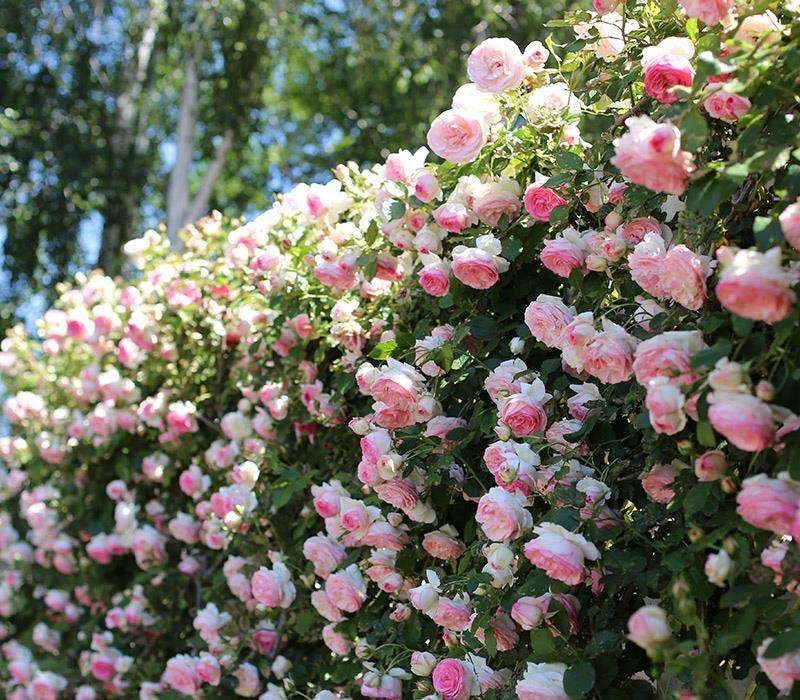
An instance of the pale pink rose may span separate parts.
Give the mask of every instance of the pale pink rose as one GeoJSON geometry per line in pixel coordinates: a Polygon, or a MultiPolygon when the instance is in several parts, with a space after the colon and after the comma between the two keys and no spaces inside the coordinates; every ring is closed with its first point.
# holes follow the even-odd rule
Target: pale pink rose
{"type": "Polygon", "coordinates": [[[670,465],[656,465],[640,477],[643,488],[648,496],[654,501],[661,504],[667,504],[674,498],[675,494],[672,485],[677,474],[676,469],[670,465]]]}
{"type": "Polygon", "coordinates": [[[459,245],[453,252],[452,270],[455,277],[464,284],[475,289],[490,289],[499,279],[500,271],[496,262],[496,257],[489,252],[478,248],[467,248],[459,245]]]}
{"type": "Polygon", "coordinates": [[[674,91],[673,87],[680,86],[691,87],[694,77],[694,70],[690,62],[686,57],[678,55],[662,54],[644,67],[644,84],[646,93],[661,103],[668,104],[676,102],[679,98],[679,94],[674,91]]]}
{"type": "Polygon", "coordinates": [[[685,190],[688,177],[694,169],[692,155],[680,148],[681,133],[674,125],[656,123],[648,117],[629,117],[625,122],[629,130],[621,137],[614,140],[616,155],[610,160],[626,178],[653,191],[681,195],[685,190]]]}
{"type": "Polygon", "coordinates": [[[507,38],[488,38],[475,47],[468,58],[467,65],[467,74],[471,81],[480,89],[493,93],[499,93],[514,89],[521,84],[524,73],[524,65],[522,53],[514,42],[507,38]]]}
{"type": "Polygon", "coordinates": [[[276,562],[271,570],[262,566],[252,576],[251,583],[252,595],[259,602],[269,607],[288,608],[294,600],[296,592],[287,567],[280,562],[276,562]]]}
{"type": "Polygon", "coordinates": [[[544,266],[555,274],[567,278],[573,270],[586,269],[586,248],[578,238],[560,236],[555,239],[545,239],[543,249],[540,255],[540,260],[544,266]]]}
{"type": "Polygon", "coordinates": [[[705,109],[711,117],[716,118],[731,123],[738,121],[743,115],[747,114],[752,106],[750,100],[745,97],[721,89],[714,92],[704,100],[703,105],[705,109]]]}
{"type": "Polygon", "coordinates": [[[481,194],[475,198],[472,207],[475,214],[481,222],[489,226],[496,226],[503,215],[510,220],[514,219],[518,214],[521,208],[520,193],[520,187],[516,181],[504,176],[497,182],[491,182],[486,184],[481,194]]]}
{"type": "Polygon", "coordinates": [[[696,459],[694,463],[694,471],[699,481],[714,481],[720,479],[725,473],[727,469],[727,463],[724,452],[717,450],[711,450],[705,452],[696,459]]]}
{"type": "Polygon", "coordinates": [[[520,493],[511,493],[501,487],[493,487],[489,492],[483,495],[479,501],[475,519],[481,526],[483,531],[487,538],[495,542],[505,542],[516,539],[532,528],[533,522],[530,514],[525,507],[527,499],[520,493]]]}
{"type": "Polygon", "coordinates": [[[669,640],[672,635],[671,629],[665,613],[660,607],[653,605],[647,605],[636,611],[628,620],[628,638],[636,644],[646,650],[654,650],[669,640]]]}
{"type": "Polygon", "coordinates": [[[800,505],[800,484],[784,477],[773,479],[764,474],[759,474],[745,480],[737,497],[737,512],[745,521],[758,528],[768,530],[780,535],[789,535],[798,536],[800,528],[797,521],[797,516],[800,505]]]}
{"type": "Polygon", "coordinates": [[[672,435],[683,429],[687,423],[684,408],[685,399],[682,392],[679,388],[672,384],[664,377],[657,377],[648,383],[645,403],[648,410],[651,424],[656,433],[672,435]]]}
{"type": "Polygon", "coordinates": [[[202,682],[214,686],[218,686],[221,676],[221,671],[219,661],[213,655],[203,652],[197,662],[196,669],[198,679],[202,682]]]}
{"type": "Polygon", "coordinates": [[[387,365],[382,368],[371,384],[370,393],[375,400],[391,406],[413,406],[419,401],[421,390],[424,385],[424,377],[412,366],[389,358],[387,365]]]}
{"type": "Polygon", "coordinates": [[[332,622],[336,622],[344,618],[341,611],[334,605],[324,590],[318,590],[311,593],[311,602],[316,611],[325,619],[332,622]]]}
{"type": "Polygon", "coordinates": [[[337,656],[346,656],[350,651],[352,646],[348,640],[341,634],[336,631],[335,627],[335,623],[331,622],[323,627],[322,632],[322,638],[327,647],[337,656]]]}
{"type": "Polygon", "coordinates": [[[782,231],[787,243],[796,250],[800,250],[800,200],[789,205],[779,216],[779,220],[782,231]]]}
{"type": "Polygon", "coordinates": [[[623,0],[592,0],[592,4],[595,11],[600,15],[604,15],[612,12],[621,4],[623,0]]]}
{"type": "Polygon", "coordinates": [[[734,36],[735,39],[741,41],[754,45],[761,41],[763,46],[767,46],[780,39],[780,34],[785,29],[772,10],[767,10],[766,13],[749,15],[742,20],[734,36]]]}
{"type": "Polygon", "coordinates": [[[523,200],[526,211],[535,221],[548,222],[553,211],[555,209],[566,204],[568,202],[552,189],[535,184],[531,184],[526,189],[523,200]]]}
{"type": "Polygon", "coordinates": [[[515,358],[515,359],[503,361],[500,365],[490,372],[484,382],[484,387],[492,400],[497,403],[502,399],[512,394],[519,393],[521,390],[523,378],[520,376],[527,372],[527,367],[522,360],[515,358]]]}
{"type": "Polygon", "coordinates": [[[511,618],[524,630],[532,630],[540,624],[548,610],[552,598],[550,594],[546,594],[537,597],[527,596],[518,599],[513,605],[511,611],[511,618]]]}
{"type": "Polygon", "coordinates": [[[362,576],[355,564],[351,564],[346,570],[330,575],[326,581],[325,590],[331,602],[341,610],[351,613],[355,612],[362,606],[366,599],[366,585],[362,576]]]}
{"type": "Polygon", "coordinates": [[[414,651],[411,656],[410,665],[410,669],[413,674],[424,677],[431,674],[437,662],[434,656],[429,652],[414,651]]]}
{"type": "Polygon", "coordinates": [[[417,420],[417,415],[416,408],[410,405],[388,405],[382,402],[377,402],[373,404],[374,420],[379,426],[392,430],[409,426],[414,424],[417,420]]]}
{"type": "Polygon", "coordinates": [[[325,578],[331,573],[343,562],[346,557],[345,549],[341,545],[322,534],[308,538],[303,545],[303,553],[306,558],[314,564],[315,575],[325,578]]]}
{"type": "Polygon", "coordinates": [[[510,428],[513,434],[518,437],[527,436],[543,430],[547,423],[547,415],[542,405],[535,397],[525,393],[517,393],[504,398],[501,402],[499,408],[499,419],[510,428]]]}
{"type": "Polygon", "coordinates": [[[705,347],[700,331],[669,331],[645,340],[637,346],[633,366],[637,382],[646,387],[653,378],[662,376],[680,384],[692,383],[697,376],[690,366],[691,356],[705,347]]]}
{"type": "Polygon", "coordinates": [[[477,681],[468,664],[457,659],[449,658],[438,662],[432,673],[432,679],[434,690],[444,700],[465,700],[471,696],[473,688],[477,681]]]}
{"type": "Polygon", "coordinates": [[[778,690],[781,695],[789,695],[796,681],[800,681],[800,650],[796,650],[775,658],[766,659],[764,654],[773,641],[773,637],[768,637],[759,645],[757,652],[757,662],[770,681],[778,690]]]}
{"type": "Polygon", "coordinates": [[[437,177],[434,173],[428,170],[422,170],[415,175],[414,190],[415,195],[421,202],[427,203],[432,201],[440,196],[441,192],[441,187],[437,177]]]}
{"type": "Polygon", "coordinates": [[[750,452],[756,452],[767,448],[773,443],[776,427],[773,415],[769,406],[756,397],[744,393],[714,392],[709,397],[708,417],[713,428],[739,449],[750,452]]]}
{"type": "Polygon", "coordinates": [[[376,494],[383,501],[407,513],[413,509],[419,502],[419,497],[416,489],[412,483],[407,479],[390,479],[374,486],[376,494]]]}
{"type": "Polygon", "coordinates": [[[652,233],[661,236],[662,232],[661,226],[657,220],[651,217],[639,217],[619,226],[616,231],[626,242],[635,245],[642,241],[647,233],[652,233]]]}
{"type": "Polygon", "coordinates": [[[542,523],[533,530],[539,536],[525,544],[524,555],[535,566],[544,570],[549,577],[570,585],[580,584],[587,576],[586,559],[595,560],[599,558],[598,550],[580,534],[571,532],[560,526],[552,523],[542,523]]]}
{"type": "Polygon", "coordinates": [[[436,223],[444,230],[453,233],[459,233],[475,223],[475,216],[463,203],[457,202],[446,202],[433,211],[433,217],[436,223]]]}
{"type": "Polygon", "coordinates": [[[597,386],[591,383],[569,385],[575,395],[567,399],[567,405],[570,415],[574,418],[580,421],[584,421],[598,409],[594,408],[590,408],[587,404],[591,402],[600,401],[602,398],[599,390],[597,386]]]}
{"type": "Polygon", "coordinates": [[[780,321],[787,317],[791,311],[796,300],[796,293],[790,288],[791,280],[790,275],[781,265],[781,251],[777,246],[763,253],[755,250],[740,250],[735,248],[723,247],[717,250],[717,256],[723,267],[715,291],[718,299],[724,308],[744,318],[772,323],[780,321]]]}
{"type": "Polygon", "coordinates": [[[422,544],[423,548],[427,553],[436,558],[444,560],[458,559],[466,549],[465,545],[456,538],[457,533],[453,527],[446,525],[439,529],[428,533],[423,537],[422,544]]]}
{"type": "Polygon", "coordinates": [[[689,17],[694,17],[699,19],[709,25],[717,24],[727,17],[731,12],[734,6],[734,0],[679,0],[679,3],[689,17]]]}
{"type": "Polygon", "coordinates": [[[455,163],[466,163],[474,161],[487,141],[486,127],[482,119],[464,110],[458,109],[451,109],[444,112],[434,119],[427,134],[427,143],[433,152],[445,160],[455,163]]]}
{"type": "Polygon", "coordinates": [[[573,377],[583,370],[587,344],[597,335],[594,325],[592,312],[583,312],[575,317],[564,330],[562,346],[562,364],[572,368],[573,377]]]}
{"type": "Polygon", "coordinates": [[[341,497],[345,493],[338,482],[331,483],[325,483],[320,486],[314,485],[311,488],[313,499],[314,507],[318,514],[324,518],[333,517],[339,514],[341,497]]]}
{"type": "Polygon", "coordinates": [[[438,625],[448,630],[455,631],[463,631],[470,628],[472,613],[468,605],[460,601],[441,596],[435,609],[431,614],[431,619],[438,625]]]}
{"type": "Polygon", "coordinates": [[[418,273],[420,285],[425,292],[435,297],[442,297],[448,294],[450,286],[450,265],[445,262],[434,262],[429,264],[424,265],[418,273]]]}
{"type": "Polygon", "coordinates": [[[657,297],[668,297],[667,291],[662,283],[662,277],[666,255],[666,247],[660,233],[646,233],[643,239],[638,243],[628,257],[628,263],[633,281],[649,293],[657,297]]]}
{"type": "MultiPolygon", "coordinates": [[[[495,638],[497,651],[508,651],[514,648],[519,641],[519,636],[512,620],[504,611],[500,610],[494,616],[490,623],[490,629],[495,638]]],[[[478,640],[485,644],[485,631],[482,627],[476,630],[475,636],[478,640]]]]}
{"type": "Polygon", "coordinates": [[[564,675],[567,669],[567,665],[563,663],[534,663],[528,662],[525,673],[515,686],[516,695],[519,700],[571,700],[569,696],[564,689],[564,675]]]}
{"type": "Polygon", "coordinates": [[[197,676],[197,661],[195,658],[185,654],[180,654],[168,660],[162,679],[164,683],[173,689],[192,697],[196,697],[199,691],[199,679],[197,676]]]}
{"type": "Polygon", "coordinates": [[[604,330],[593,337],[586,345],[583,357],[583,366],[588,373],[606,383],[619,383],[627,380],[633,375],[633,352],[637,341],[620,327],[603,318],[604,330]]]}
{"type": "Polygon", "coordinates": [[[541,294],[535,300],[529,304],[524,313],[524,320],[534,338],[552,348],[560,348],[563,342],[564,330],[575,317],[576,313],[574,307],[567,307],[559,297],[541,294]]]}
{"type": "Polygon", "coordinates": [[[699,256],[683,245],[678,245],[668,251],[661,267],[661,287],[669,297],[689,310],[697,310],[702,307],[706,299],[706,279],[710,273],[709,260],[706,256],[699,256]]]}
{"type": "Polygon", "coordinates": [[[527,45],[523,53],[523,60],[527,68],[533,71],[538,71],[542,69],[547,61],[550,53],[540,41],[533,41],[527,45]]]}

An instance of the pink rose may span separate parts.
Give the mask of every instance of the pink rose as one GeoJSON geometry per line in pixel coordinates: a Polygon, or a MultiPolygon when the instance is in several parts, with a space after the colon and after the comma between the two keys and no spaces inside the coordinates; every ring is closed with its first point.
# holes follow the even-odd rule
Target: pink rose
{"type": "Polygon", "coordinates": [[[740,250],[735,248],[723,247],[717,250],[717,256],[723,267],[715,292],[723,307],[744,318],[774,323],[782,320],[788,316],[796,300],[796,293],[790,288],[791,280],[790,275],[781,265],[781,251],[777,246],[763,253],[755,250],[740,250]]]}
{"type": "Polygon", "coordinates": [[[681,390],[674,385],[669,383],[665,377],[657,377],[647,385],[646,406],[649,412],[650,421],[656,433],[672,435],[683,429],[686,424],[686,416],[684,410],[685,399],[681,390]]]}
{"type": "Polygon", "coordinates": [[[540,624],[544,616],[548,611],[552,597],[549,593],[538,597],[525,596],[519,599],[513,604],[511,611],[511,618],[524,630],[532,630],[540,624]]]}
{"type": "Polygon", "coordinates": [[[515,181],[503,176],[499,181],[486,184],[481,194],[475,198],[472,207],[475,214],[481,222],[489,226],[496,226],[503,215],[510,220],[514,219],[520,211],[521,205],[519,184],[515,181]]]}
{"type": "Polygon", "coordinates": [[[784,236],[787,242],[796,250],[800,250],[800,200],[789,205],[779,216],[779,222],[784,236]]]}
{"type": "Polygon", "coordinates": [[[463,631],[469,628],[471,623],[472,612],[467,604],[441,596],[435,609],[431,615],[431,619],[438,625],[448,630],[455,631],[463,631]]]}
{"type": "Polygon", "coordinates": [[[458,559],[466,549],[465,545],[456,539],[456,530],[450,526],[446,525],[441,528],[432,532],[427,533],[422,540],[422,545],[427,553],[436,558],[444,560],[449,560],[458,559]]]}
{"type": "Polygon", "coordinates": [[[524,320],[534,338],[552,348],[560,348],[563,342],[563,336],[565,328],[575,317],[576,313],[574,307],[567,307],[559,297],[541,294],[535,300],[529,304],[524,313],[524,320]]]}
{"type": "Polygon", "coordinates": [[[425,292],[435,297],[441,297],[446,296],[449,291],[450,285],[450,265],[444,262],[434,262],[425,265],[418,273],[420,285],[425,292]]]}
{"type": "Polygon", "coordinates": [[[516,695],[519,700],[571,700],[569,696],[564,689],[564,676],[568,666],[563,663],[534,663],[528,662],[525,673],[515,686],[516,695]]]}
{"type": "Polygon", "coordinates": [[[667,504],[674,498],[675,492],[671,487],[677,474],[676,469],[670,465],[656,465],[640,477],[643,488],[648,496],[654,501],[661,504],[667,504]]]}
{"type": "Polygon", "coordinates": [[[688,309],[697,310],[703,306],[706,298],[706,279],[710,273],[709,260],[706,256],[699,256],[683,245],[678,245],[668,251],[661,266],[661,276],[660,283],[667,296],[688,309]]]}
{"type": "Polygon", "coordinates": [[[503,361],[500,365],[490,372],[484,382],[484,387],[492,400],[497,403],[511,394],[515,394],[521,392],[522,382],[522,375],[527,372],[527,367],[522,360],[515,358],[516,359],[503,361]]]}
{"type": "Polygon", "coordinates": [[[355,564],[351,564],[343,571],[330,575],[326,581],[325,590],[331,602],[341,610],[352,613],[360,609],[366,599],[366,585],[362,576],[355,564]]]}
{"type": "Polygon", "coordinates": [[[500,271],[496,262],[496,257],[490,252],[477,248],[467,248],[463,246],[457,246],[453,251],[452,271],[455,277],[464,284],[475,289],[488,289],[498,282],[500,271]]]}
{"type": "Polygon", "coordinates": [[[527,45],[523,53],[523,60],[527,68],[533,71],[541,70],[547,61],[550,53],[540,41],[533,41],[527,45]]]}
{"type": "Polygon", "coordinates": [[[503,399],[500,405],[499,417],[502,422],[509,427],[515,436],[527,436],[543,430],[547,423],[547,415],[541,404],[533,397],[523,393],[517,393],[503,399]]]}
{"type": "Polygon", "coordinates": [[[521,84],[524,73],[524,65],[522,53],[514,42],[507,38],[490,38],[481,42],[471,53],[467,62],[467,72],[470,79],[480,89],[493,93],[499,93],[514,89],[521,84]]]}
{"type": "Polygon", "coordinates": [[[627,260],[633,281],[646,291],[656,297],[667,297],[668,293],[662,283],[662,277],[666,255],[666,247],[660,233],[647,232],[640,242],[635,245],[634,249],[629,255],[627,260]]]}
{"type": "Polygon", "coordinates": [[[800,533],[800,525],[797,518],[800,507],[800,484],[782,475],[778,479],[771,478],[764,474],[759,474],[745,480],[737,497],[737,512],[745,521],[758,528],[771,531],[779,535],[791,535],[796,538],[800,533]]]}
{"type": "Polygon", "coordinates": [[[311,593],[311,602],[316,611],[324,618],[329,621],[334,622],[341,620],[343,616],[339,609],[332,602],[324,590],[318,590],[311,593]]]}
{"type": "Polygon", "coordinates": [[[427,143],[433,152],[445,160],[455,163],[466,163],[474,161],[487,141],[486,129],[482,119],[464,110],[458,109],[451,109],[444,112],[434,119],[427,134],[427,143]]]}
{"type": "Polygon", "coordinates": [[[697,377],[690,365],[691,356],[706,347],[700,331],[670,331],[645,340],[637,346],[633,366],[634,373],[639,384],[646,387],[654,378],[662,376],[680,384],[692,383],[697,377]]]}
{"type": "Polygon", "coordinates": [[[595,560],[599,558],[598,550],[580,534],[571,532],[561,526],[551,523],[543,523],[533,529],[538,537],[528,542],[524,548],[524,554],[533,565],[544,570],[549,577],[570,585],[580,584],[588,574],[584,559],[595,560]]]}
{"type": "Polygon", "coordinates": [[[555,274],[567,278],[573,270],[585,269],[586,263],[586,247],[579,235],[565,236],[561,235],[555,239],[545,239],[544,247],[540,255],[540,259],[543,265],[555,274]]]}
{"type": "Polygon", "coordinates": [[[535,221],[548,222],[553,211],[555,209],[566,204],[568,202],[552,189],[535,184],[531,184],[526,189],[523,200],[525,208],[528,213],[535,221]]]}
{"type": "Polygon", "coordinates": [[[382,368],[372,383],[370,390],[373,399],[391,406],[405,406],[414,405],[419,401],[421,389],[424,385],[424,379],[415,368],[410,365],[389,358],[386,366],[382,368]]]}
{"type": "Polygon", "coordinates": [[[699,481],[715,481],[722,477],[726,471],[727,467],[727,463],[724,452],[717,450],[711,450],[704,453],[697,458],[694,463],[694,471],[699,481]]]}
{"type": "Polygon", "coordinates": [[[495,542],[505,542],[516,539],[532,528],[533,522],[530,514],[525,507],[526,503],[525,497],[519,493],[511,493],[499,487],[493,487],[489,492],[483,495],[479,501],[475,519],[481,526],[486,537],[495,542]]]}
{"type": "Polygon", "coordinates": [[[646,93],[661,103],[668,104],[676,102],[679,98],[679,94],[674,91],[673,87],[680,86],[691,87],[694,77],[694,70],[690,62],[686,57],[677,55],[662,55],[647,64],[644,70],[644,84],[646,93]]]}
{"type": "Polygon", "coordinates": [[[294,600],[296,591],[287,568],[282,562],[276,562],[271,570],[262,566],[252,576],[251,583],[252,595],[259,602],[269,607],[288,608],[294,600]]]}
{"type": "Polygon", "coordinates": [[[616,231],[626,242],[635,245],[643,240],[646,234],[651,233],[661,236],[663,232],[658,221],[651,217],[639,217],[619,226],[616,231]]]}
{"type": "Polygon", "coordinates": [[[199,691],[199,680],[197,676],[196,659],[186,654],[180,654],[168,660],[162,679],[164,683],[173,689],[190,696],[195,697],[199,691]]]}
{"type": "Polygon", "coordinates": [[[583,366],[588,373],[604,382],[613,384],[628,380],[633,372],[633,351],[637,341],[620,327],[603,318],[604,330],[595,335],[586,345],[583,357],[583,366]]]}
{"type": "Polygon", "coordinates": [[[468,210],[464,204],[457,202],[446,202],[433,211],[433,217],[436,223],[446,231],[454,233],[459,233],[466,228],[472,225],[475,221],[474,215],[468,210]]]}
{"type": "Polygon", "coordinates": [[[638,609],[628,620],[629,639],[639,646],[646,650],[652,650],[667,642],[672,636],[671,629],[665,613],[659,606],[649,605],[638,609]]]}
{"type": "Polygon", "coordinates": [[[341,545],[322,534],[308,538],[303,545],[303,553],[306,558],[314,564],[315,575],[325,578],[331,573],[343,562],[346,557],[345,549],[341,545]]]}
{"type": "Polygon", "coordinates": [[[672,124],[658,124],[646,116],[628,118],[625,122],[629,131],[621,137],[614,140],[616,155],[610,160],[626,178],[653,191],[681,195],[685,190],[688,177],[694,169],[692,155],[680,149],[680,131],[672,124]]]}
{"type": "Polygon", "coordinates": [[[714,393],[710,394],[708,417],[713,428],[739,449],[750,452],[756,452],[767,448],[772,444],[776,429],[773,415],[770,407],[759,399],[748,394],[727,392],[714,393]]]}
{"type": "Polygon", "coordinates": [[[678,0],[680,5],[689,17],[693,17],[698,18],[708,25],[713,25],[720,22],[729,15],[734,6],[734,0],[678,0]]]}
{"type": "Polygon", "coordinates": [[[352,647],[349,641],[341,634],[336,631],[335,627],[335,623],[331,622],[323,627],[322,632],[322,638],[327,647],[337,656],[344,656],[348,654],[352,647]]]}
{"type": "Polygon", "coordinates": [[[795,681],[800,681],[800,650],[791,651],[776,658],[766,659],[764,654],[773,641],[773,637],[768,637],[759,645],[757,652],[757,662],[770,681],[778,690],[781,695],[788,695],[792,690],[795,681]]]}
{"type": "Polygon", "coordinates": [[[751,101],[745,97],[721,89],[716,91],[704,100],[703,105],[705,109],[711,117],[732,123],[737,121],[751,109],[751,101]]]}
{"type": "Polygon", "coordinates": [[[437,694],[441,696],[443,700],[466,700],[472,693],[472,689],[476,682],[474,675],[469,667],[458,659],[449,658],[438,662],[433,671],[432,677],[433,687],[437,694]]]}

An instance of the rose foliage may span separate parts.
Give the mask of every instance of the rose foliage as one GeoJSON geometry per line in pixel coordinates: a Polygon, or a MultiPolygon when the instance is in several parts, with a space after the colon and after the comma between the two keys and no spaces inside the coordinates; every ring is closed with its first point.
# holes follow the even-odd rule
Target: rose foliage
{"type": "Polygon", "coordinates": [[[800,358],[800,324],[795,286],[800,278],[799,24],[797,3],[702,0],[625,3],[598,1],[554,24],[575,32],[569,45],[535,41],[523,49],[503,37],[485,40],[468,57],[468,79],[427,133],[428,150],[400,151],[369,171],[342,165],[328,184],[298,185],[248,224],[214,215],[189,228],[178,253],[154,230],[126,245],[138,273],[126,281],[94,273],[78,277],[39,321],[36,338],[15,327],[0,352],[10,435],[0,441],[0,599],[3,696],[16,700],[79,697],[442,698],[707,698],[800,696],[800,358]]]}

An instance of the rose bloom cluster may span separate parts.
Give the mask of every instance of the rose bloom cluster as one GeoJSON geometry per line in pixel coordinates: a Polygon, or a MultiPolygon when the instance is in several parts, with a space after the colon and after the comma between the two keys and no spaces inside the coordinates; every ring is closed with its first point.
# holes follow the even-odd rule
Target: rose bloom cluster
{"type": "Polygon", "coordinates": [[[465,82],[431,124],[423,147],[398,150],[370,169],[340,164],[328,182],[296,185],[247,223],[215,212],[183,230],[181,250],[171,250],[161,227],[126,243],[126,277],[84,272],[57,288],[57,302],[30,328],[12,327],[0,344],[5,433],[0,440],[0,695],[16,700],[127,698],[380,698],[565,700],[578,697],[739,697],[742,678],[755,698],[790,695],[800,689],[800,468],[800,333],[796,288],[800,278],[800,173],[793,102],[800,42],[799,3],[679,0],[678,5],[595,0],[523,47],[504,37],[485,37],[465,56],[465,82]]]}

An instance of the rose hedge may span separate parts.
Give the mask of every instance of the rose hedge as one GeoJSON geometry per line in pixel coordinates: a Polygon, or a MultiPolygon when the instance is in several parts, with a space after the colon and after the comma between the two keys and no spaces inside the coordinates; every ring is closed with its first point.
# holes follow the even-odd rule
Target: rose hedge
{"type": "Polygon", "coordinates": [[[3,694],[14,699],[129,697],[399,697],[560,699],[671,696],[706,698],[800,696],[800,555],[800,326],[795,292],[800,246],[799,24],[797,3],[690,0],[638,3],[595,0],[594,11],[577,10],[554,26],[575,31],[568,45],[534,41],[523,52],[508,39],[486,39],[468,57],[469,80],[427,133],[428,146],[444,162],[426,163],[428,150],[400,151],[372,170],[340,165],[328,184],[299,185],[248,224],[214,215],[189,228],[178,253],[154,230],[125,247],[138,272],[129,280],[80,275],[38,323],[38,338],[13,328],[0,351],[10,435],[0,441],[0,599],[3,694]]]}

